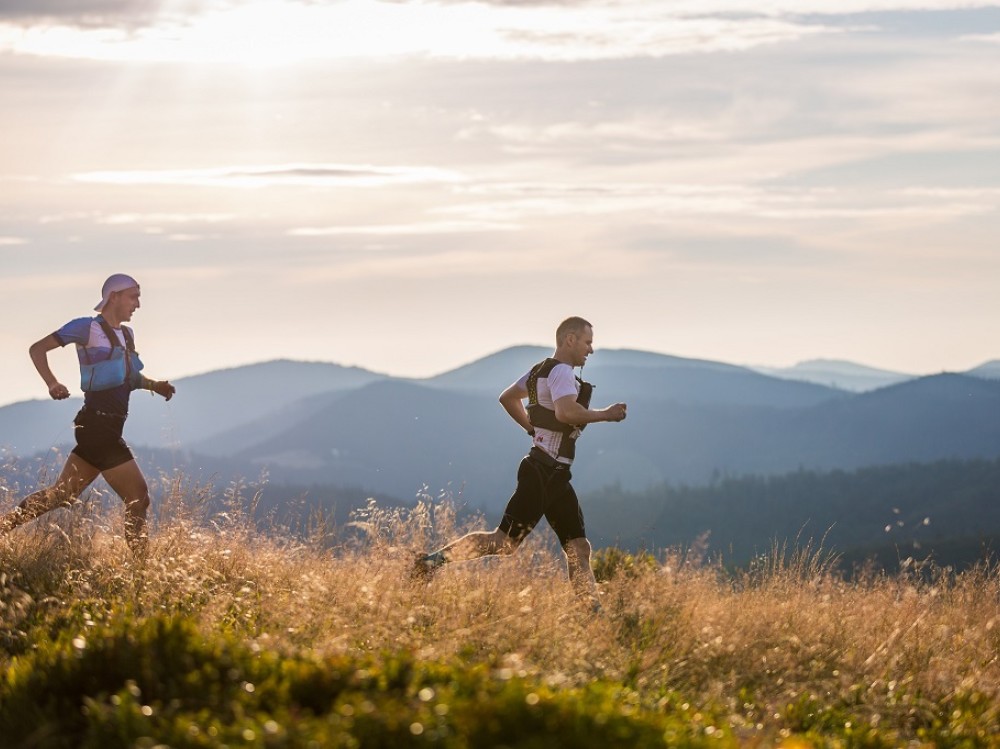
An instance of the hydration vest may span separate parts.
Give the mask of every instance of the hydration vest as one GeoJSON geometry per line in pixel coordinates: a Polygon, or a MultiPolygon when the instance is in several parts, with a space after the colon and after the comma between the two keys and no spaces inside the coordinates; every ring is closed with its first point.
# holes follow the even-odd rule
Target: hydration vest
{"type": "MultiPolygon", "coordinates": [[[[540,377],[546,377],[557,364],[564,363],[552,358],[548,358],[532,367],[527,378],[528,402],[527,411],[530,423],[534,426],[563,434],[558,453],[560,457],[572,460],[575,454],[575,446],[576,440],[586,425],[574,425],[566,424],[558,420],[554,411],[539,404],[537,382],[540,377]]],[[[594,387],[577,376],[576,380],[581,385],[576,401],[585,408],[589,408],[594,387]]]]}
{"type": "Polygon", "coordinates": [[[134,390],[141,386],[143,365],[136,351],[131,330],[125,326],[121,327],[126,344],[123,349],[115,332],[102,316],[98,316],[97,320],[109,341],[111,348],[108,359],[96,362],[81,363],[81,388],[85,393],[112,389],[127,384],[134,390]]]}

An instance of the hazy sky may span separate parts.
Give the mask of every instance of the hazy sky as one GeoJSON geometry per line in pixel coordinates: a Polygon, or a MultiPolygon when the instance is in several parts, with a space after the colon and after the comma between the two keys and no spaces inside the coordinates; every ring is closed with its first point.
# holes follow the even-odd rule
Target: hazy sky
{"type": "MultiPolygon", "coordinates": [[[[400,375],[432,375],[515,343],[549,344],[555,323],[573,313],[595,322],[597,347],[630,347],[736,363],[786,365],[812,357],[841,358],[912,373],[965,369],[1000,356],[1000,3],[951,0],[520,0],[419,2],[271,0],[0,0],[0,305],[1,403],[46,395],[25,353],[29,343],[92,308],[107,274],[126,271],[141,280],[144,305],[132,321],[151,376],[174,377],[279,357],[332,361],[400,375]]],[[[76,383],[75,356],[59,351],[51,357],[65,383],[76,383]]]]}

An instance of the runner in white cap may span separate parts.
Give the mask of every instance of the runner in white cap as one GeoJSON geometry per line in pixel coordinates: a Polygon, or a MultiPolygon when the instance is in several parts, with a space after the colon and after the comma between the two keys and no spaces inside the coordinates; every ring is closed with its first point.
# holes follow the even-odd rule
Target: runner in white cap
{"type": "Polygon", "coordinates": [[[134,288],[139,289],[139,284],[135,279],[126,274],[114,274],[105,281],[102,287],[102,299],[93,309],[101,313],[110,300],[112,294],[134,288]]]}
{"type": "Polygon", "coordinates": [[[147,540],[146,517],[149,500],[147,483],[122,435],[132,389],[144,389],[170,400],[176,389],[167,381],[154,381],[141,374],[143,366],[135,350],[132,330],[123,325],[140,306],[140,287],[133,277],[115,273],[104,282],[101,300],[95,308],[98,316],[75,319],[32,345],[28,353],[54,400],[69,398],[70,390],[56,379],[48,363],[48,352],[69,343],[76,344],[81,373],[81,387],[84,392],[84,405],[74,420],[76,444],[54,485],[27,496],[14,510],[0,517],[0,536],[54,508],[71,505],[100,474],[122,499],[126,508],[125,538],[137,556],[144,554],[147,540]]]}

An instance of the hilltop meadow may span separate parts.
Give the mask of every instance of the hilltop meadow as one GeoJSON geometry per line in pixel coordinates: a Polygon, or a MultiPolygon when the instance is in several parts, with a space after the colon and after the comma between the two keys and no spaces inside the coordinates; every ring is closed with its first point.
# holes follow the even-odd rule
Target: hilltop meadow
{"type": "MultiPolygon", "coordinates": [[[[136,562],[122,539],[122,510],[97,494],[0,539],[0,743],[5,747],[657,747],[791,747],[1000,746],[1000,582],[995,565],[984,563],[960,572],[909,562],[891,576],[873,569],[845,578],[823,548],[776,547],[741,570],[726,569],[695,546],[629,554],[608,546],[594,554],[604,613],[597,615],[576,601],[548,533],[534,534],[516,556],[446,567],[427,584],[409,577],[414,554],[482,523],[459,521],[448,497],[425,496],[412,508],[387,508],[373,502],[340,525],[313,514],[291,525],[260,521],[255,512],[259,498],[236,484],[220,490],[166,474],[157,481],[149,557],[136,562]]],[[[0,509],[9,509],[16,496],[0,486],[0,509]]]]}

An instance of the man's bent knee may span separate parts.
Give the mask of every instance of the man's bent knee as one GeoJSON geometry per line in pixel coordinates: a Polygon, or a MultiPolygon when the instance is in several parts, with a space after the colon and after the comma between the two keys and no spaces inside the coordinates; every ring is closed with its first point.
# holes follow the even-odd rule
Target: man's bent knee
{"type": "Polygon", "coordinates": [[[148,493],[145,493],[138,497],[126,499],[124,501],[128,511],[132,514],[139,515],[137,514],[145,515],[150,505],[150,499],[148,493]]]}
{"type": "Polygon", "coordinates": [[[27,497],[20,505],[27,513],[36,514],[41,514],[57,508],[72,506],[78,499],[79,493],[73,485],[67,482],[57,484],[27,497]]]}
{"type": "Polygon", "coordinates": [[[493,533],[491,537],[491,544],[496,551],[494,552],[501,555],[508,555],[512,554],[519,548],[526,535],[513,536],[498,528],[493,533]]]}
{"type": "Polygon", "coordinates": [[[566,541],[562,548],[568,553],[572,553],[579,556],[590,557],[592,550],[592,546],[589,540],[585,537],[581,537],[566,541]]]}

